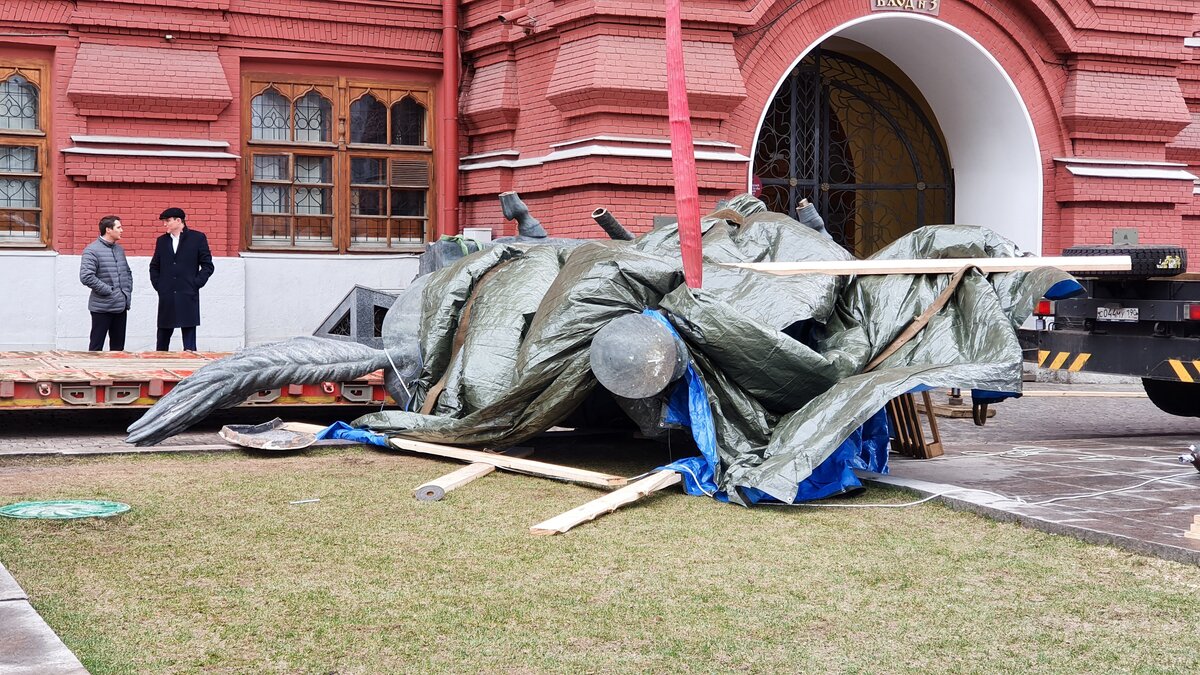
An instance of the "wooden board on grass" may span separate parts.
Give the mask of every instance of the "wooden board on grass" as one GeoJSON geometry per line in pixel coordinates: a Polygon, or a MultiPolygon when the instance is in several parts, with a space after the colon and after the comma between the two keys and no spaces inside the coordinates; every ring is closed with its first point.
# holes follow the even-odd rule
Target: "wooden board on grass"
{"type": "Polygon", "coordinates": [[[532,535],[552,535],[566,532],[575,526],[613,511],[622,506],[638,500],[652,493],[680,482],[682,477],[675,471],[662,470],[585,504],[533,526],[529,529],[532,535]]]}
{"type": "Polygon", "coordinates": [[[396,437],[391,437],[388,442],[391,446],[401,450],[473,463],[489,464],[498,468],[544,477],[607,488],[623,486],[628,482],[627,478],[593,471],[558,465],[521,458],[396,437]]]}

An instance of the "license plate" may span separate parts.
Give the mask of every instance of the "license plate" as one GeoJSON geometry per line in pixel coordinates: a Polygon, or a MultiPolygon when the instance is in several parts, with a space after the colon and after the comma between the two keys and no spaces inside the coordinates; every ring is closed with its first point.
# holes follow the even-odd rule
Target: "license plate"
{"type": "Polygon", "coordinates": [[[1139,319],[1139,311],[1137,307],[1119,308],[1098,307],[1096,319],[1100,321],[1121,322],[1137,322],[1139,319]]]}

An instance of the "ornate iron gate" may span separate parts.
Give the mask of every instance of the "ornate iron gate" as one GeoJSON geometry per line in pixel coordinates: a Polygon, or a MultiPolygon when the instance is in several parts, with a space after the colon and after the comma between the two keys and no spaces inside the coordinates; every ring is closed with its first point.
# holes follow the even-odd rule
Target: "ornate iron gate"
{"type": "Polygon", "coordinates": [[[934,125],[911,96],[879,70],[855,58],[817,48],[793,70],[768,109],[755,152],[754,174],[762,186],[761,197],[772,210],[794,215],[802,198],[815,204],[834,240],[859,256],[873,253],[903,234],[926,224],[950,222],[953,214],[953,180],[946,152],[934,125]]]}

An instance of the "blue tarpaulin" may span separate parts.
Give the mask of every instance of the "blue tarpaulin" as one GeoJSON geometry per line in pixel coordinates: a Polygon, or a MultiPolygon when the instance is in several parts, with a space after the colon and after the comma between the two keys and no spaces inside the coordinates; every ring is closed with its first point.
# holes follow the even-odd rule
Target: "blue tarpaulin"
{"type": "MultiPolygon", "coordinates": [[[[728,495],[718,488],[715,478],[719,460],[715,427],[704,382],[690,363],[684,375],[673,390],[668,403],[666,423],[690,428],[693,439],[701,452],[701,456],[682,459],[659,468],[659,470],[674,470],[682,475],[687,494],[709,496],[728,502],[728,495]]],[[[853,469],[863,469],[879,473],[887,473],[889,433],[886,412],[880,410],[848,438],[805,479],[799,483],[794,503],[826,498],[862,486],[853,469]]],[[[773,497],[753,488],[741,488],[741,494],[747,503],[776,502],[773,497]]],[[[678,338],[675,328],[658,312],[646,309],[643,313],[659,321],[678,338]]]]}
{"type": "Polygon", "coordinates": [[[383,434],[375,433],[367,429],[353,427],[339,420],[317,434],[317,440],[337,439],[342,440],[347,440],[384,447],[388,447],[387,437],[383,434]]]}

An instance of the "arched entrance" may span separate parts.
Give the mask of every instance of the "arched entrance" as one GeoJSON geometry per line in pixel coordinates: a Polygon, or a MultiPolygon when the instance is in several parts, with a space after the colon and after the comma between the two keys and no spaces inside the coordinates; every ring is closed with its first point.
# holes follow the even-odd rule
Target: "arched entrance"
{"type": "Polygon", "coordinates": [[[948,222],[988,226],[1028,251],[1041,252],[1043,204],[1043,166],[1033,123],[1018,90],[997,60],[965,32],[936,18],[904,13],[875,13],[835,27],[798,54],[765,103],[756,133],[748,183],[762,183],[764,198],[786,211],[802,196],[814,200],[834,235],[858,255],[866,255],[918,225],[948,222]],[[807,120],[799,120],[794,128],[780,124],[780,103],[807,69],[820,87],[843,93],[829,96],[827,104],[811,83],[798,96],[815,115],[808,122],[815,132],[791,134],[807,120]],[[781,176],[771,134],[796,142],[818,160],[828,157],[823,179],[815,164],[781,176]],[[924,116],[928,124],[888,119],[880,98],[895,97],[898,89],[908,108],[924,116]],[[858,44],[865,52],[846,54],[845,44],[858,44]],[[830,52],[852,57],[869,68],[840,57],[829,58],[830,52]],[[808,184],[811,196],[804,194],[804,181],[813,174],[818,178],[808,184]],[[823,127],[819,117],[825,105],[830,105],[823,127]],[[786,198],[781,196],[780,179],[787,183],[786,198]],[[888,175],[869,173],[890,166],[888,175]],[[867,96],[856,96],[847,82],[867,96]],[[775,197],[767,193],[774,182],[775,197]]]}
{"type": "Polygon", "coordinates": [[[815,204],[834,240],[858,255],[869,255],[918,226],[951,221],[953,212],[953,178],[940,132],[914,93],[865,60],[837,51],[833,44],[812,50],[788,76],[769,107],[755,149],[755,174],[762,187],[761,197],[771,210],[794,215],[804,199],[815,204]]]}

